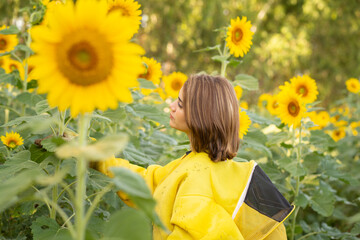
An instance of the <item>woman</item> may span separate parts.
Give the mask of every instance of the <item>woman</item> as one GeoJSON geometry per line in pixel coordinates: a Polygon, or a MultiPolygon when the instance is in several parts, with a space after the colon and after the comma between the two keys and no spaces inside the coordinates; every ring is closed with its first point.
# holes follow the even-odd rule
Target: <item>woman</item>
{"type": "Polygon", "coordinates": [[[191,151],[180,158],[171,162],[165,166],[151,165],[146,169],[131,164],[127,161],[122,159],[114,159],[100,163],[99,170],[108,175],[108,168],[114,166],[121,166],[126,167],[142,175],[149,186],[157,203],[156,210],[165,226],[171,231],[169,235],[154,225],[153,239],[182,239],[247,239],[251,240],[264,239],[268,240],[272,239],[277,240],[287,239],[285,229],[282,223],[290,214],[293,208],[277,190],[262,170],[252,161],[245,163],[240,163],[230,160],[236,156],[239,145],[239,115],[238,104],[233,87],[225,78],[206,75],[193,75],[185,83],[179,93],[179,97],[170,106],[170,126],[187,134],[190,141],[191,151]]]}

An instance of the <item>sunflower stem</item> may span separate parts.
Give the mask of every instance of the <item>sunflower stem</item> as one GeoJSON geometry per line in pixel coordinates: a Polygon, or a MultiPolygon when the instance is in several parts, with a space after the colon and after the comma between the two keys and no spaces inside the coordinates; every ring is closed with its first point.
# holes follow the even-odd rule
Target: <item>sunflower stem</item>
{"type": "MultiPolygon", "coordinates": [[[[299,132],[299,142],[297,146],[297,168],[300,166],[301,162],[301,154],[302,136],[302,126],[300,121],[299,132]]],[[[292,221],[291,232],[291,240],[294,240],[295,235],[296,219],[299,209],[299,207],[298,206],[295,210],[292,221]]],[[[295,190],[294,201],[295,201],[299,193],[300,185],[300,178],[298,175],[296,178],[296,186],[295,190]]],[[[294,130],[295,132],[295,127],[294,130]]]]}
{"type": "MultiPolygon", "coordinates": [[[[27,50],[25,54],[25,58],[24,75],[24,82],[23,86],[24,88],[24,92],[28,91],[27,90],[28,73],[28,60],[30,56],[30,52],[28,51],[27,50]]],[[[26,46],[30,48],[31,41],[30,28],[27,31],[27,35],[26,46]]]]}
{"type": "MultiPolygon", "coordinates": [[[[75,206],[75,227],[77,235],[76,240],[84,240],[85,236],[86,225],[84,220],[85,216],[85,206],[84,206],[86,191],[86,170],[87,172],[86,164],[87,166],[85,157],[82,154],[77,161],[77,183],[76,187],[75,206]]],[[[86,141],[88,126],[91,118],[87,115],[81,114],[79,118],[79,124],[78,122],[79,132],[79,147],[81,148],[85,147],[87,143],[86,141]]]]}
{"type": "MultiPolygon", "coordinates": [[[[52,201],[57,204],[58,196],[58,184],[56,184],[53,186],[52,193],[52,201]]],[[[53,207],[50,212],[50,218],[54,219],[55,221],[56,217],[56,208],[53,207]]],[[[61,162],[59,161],[61,160],[58,160],[58,164],[57,162],[55,169],[55,173],[53,174],[55,174],[59,171],[61,162]]]]}
{"type": "Polygon", "coordinates": [[[224,47],[223,51],[221,55],[222,56],[227,56],[226,59],[222,60],[221,63],[221,75],[222,77],[226,77],[226,68],[228,64],[228,60],[227,62],[228,56],[227,49],[228,49],[226,45],[226,41],[225,40],[224,47]]]}

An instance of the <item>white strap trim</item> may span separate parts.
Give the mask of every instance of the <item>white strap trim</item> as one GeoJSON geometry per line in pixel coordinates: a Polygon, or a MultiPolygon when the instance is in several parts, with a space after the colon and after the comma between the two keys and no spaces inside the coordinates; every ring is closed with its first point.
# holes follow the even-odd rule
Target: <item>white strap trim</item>
{"type": "Polygon", "coordinates": [[[252,177],[254,170],[257,165],[257,164],[255,161],[249,177],[245,188],[240,197],[237,204],[235,209],[232,215],[232,219],[235,219],[236,216],[245,199],[247,193],[252,177]]]}

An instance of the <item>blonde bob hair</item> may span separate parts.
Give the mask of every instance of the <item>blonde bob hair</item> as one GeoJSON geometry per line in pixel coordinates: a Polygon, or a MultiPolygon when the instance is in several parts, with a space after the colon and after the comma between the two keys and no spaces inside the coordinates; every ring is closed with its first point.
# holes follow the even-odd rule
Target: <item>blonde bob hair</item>
{"type": "Polygon", "coordinates": [[[190,130],[190,139],[192,151],[199,152],[206,152],[213,162],[223,161],[234,158],[236,156],[239,146],[239,110],[238,103],[233,86],[224,77],[201,74],[199,75],[191,75],[188,80],[184,83],[183,90],[183,98],[186,122],[190,130]]]}

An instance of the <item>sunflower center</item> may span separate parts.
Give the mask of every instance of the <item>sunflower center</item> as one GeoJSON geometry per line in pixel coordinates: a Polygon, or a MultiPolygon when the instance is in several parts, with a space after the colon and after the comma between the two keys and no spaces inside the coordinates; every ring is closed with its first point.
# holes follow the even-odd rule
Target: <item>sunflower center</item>
{"type": "Polygon", "coordinates": [[[71,64],[76,68],[81,71],[82,70],[88,70],[94,68],[97,64],[98,60],[97,55],[93,47],[88,42],[84,41],[80,42],[73,45],[68,52],[68,58],[71,64]]]}
{"type": "Polygon", "coordinates": [[[112,49],[112,45],[103,39],[107,39],[103,35],[95,31],[88,29],[83,29],[72,33],[64,37],[63,41],[59,43],[56,49],[57,64],[59,69],[62,74],[70,83],[81,86],[87,86],[99,83],[106,80],[112,71],[114,62],[114,55],[112,49]]]}
{"type": "Polygon", "coordinates": [[[242,40],[243,36],[243,31],[239,28],[238,28],[234,30],[232,37],[232,41],[237,44],[238,43],[242,40]]]}
{"type": "Polygon", "coordinates": [[[8,144],[9,147],[11,148],[15,148],[17,145],[15,141],[10,141],[8,144]]]}
{"type": "Polygon", "coordinates": [[[147,68],[144,73],[139,75],[138,78],[142,78],[148,80],[150,80],[150,76],[151,74],[149,70],[149,68],[147,68]]]}
{"type": "Polygon", "coordinates": [[[338,136],[340,136],[341,132],[340,134],[340,131],[335,131],[335,135],[338,136]]]}
{"type": "Polygon", "coordinates": [[[272,105],[274,109],[276,109],[279,105],[277,104],[279,103],[275,101],[275,103],[274,101],[272,105]]]}
{"type": "Polygon", "coordinates": [[[123,16],[131,16],[130,12],[126,7],[122,6],[112,6],[108,11],[109,14],[110,12],[119,10],[123,16]]]}
{"type": "Polygon", "coordinates": [[[298,104],[294,102],[290,102],[288,106],[288,110],[289,114],[293,116],[294,117],[296,117],[298,114],[300,110],[299,106],[298,104]]]}
{"type": "Polygon", "coordinates": [[[6,39],[2,39],[4,38],[0,39],[0,50],[4,50],[6,48],[7,44],[7,43],[6,39]]]}
{"type": "Polygon", "coordinates": [[[178,91],[180,90],[182,86],[182,82],[179,80],[176,79],[172,81],[171,85],[172,89],[176,90],[174,91],[178,91]]]}
{"type": "Polygon", "coordinates": [[[9,67],[11,71],[18,70],[18,66],[15,64],[10,64],[9,67]]]}
{"type": "Polygon", "coordinates": [[[308,92],[307,88],[304,86],[300,86],[298,89],[298,94],[303,95],[301,96],[306,96],[308,92]]]}

